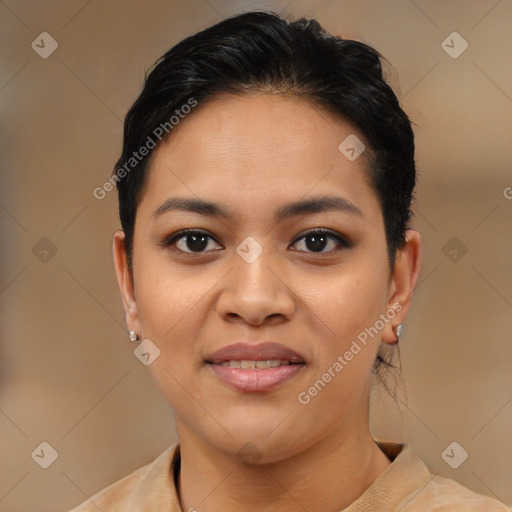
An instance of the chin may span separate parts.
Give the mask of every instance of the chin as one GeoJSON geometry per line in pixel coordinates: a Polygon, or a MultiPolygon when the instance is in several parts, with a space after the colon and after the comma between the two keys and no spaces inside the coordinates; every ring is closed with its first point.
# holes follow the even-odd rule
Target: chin
{"type": "Polygon", "coordinates": [[[278,462],[296,454],[305,448],[304,439],[297,433],[292,437],[289,433],[284,431],[280,435],[275,429],[275,425],[271,428],[266,425],[260,429],[255,428],[254,422],[252,425],[246,425],[240,424],[236,425],[231,429],[229,425],[225,425],[228,432],[234,432],[233,437],[224,434],[221,439],[211,437],[211,431],[207,437],[209,443],[219,450],[230,456],[235,457],[245,464],[268,464],[278,462]]]}

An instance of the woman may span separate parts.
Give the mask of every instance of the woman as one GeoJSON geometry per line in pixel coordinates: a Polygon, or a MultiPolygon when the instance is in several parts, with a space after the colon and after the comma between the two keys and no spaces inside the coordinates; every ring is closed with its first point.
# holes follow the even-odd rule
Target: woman
{"type": "Polygon", "coordinates": [[[410,122],[383,77],[378,53],[366,44],[329,36],[314,19],[289,22],[272,13],[252,12],[235,16],[182,41],[163,56],[147,78],[141,94],[126,116],[122,154],[112,180],[118,187],[122,230],[114,234],[113,247],[115,267],[132,342],[142,341],[138,352],[174,411],[179,441],[153,461],[81,504],[75,511],[320,511],[507,511],[505,504],[476,493],[451,480],[432,475],[407,445],[373,440],[368,413],[371,379],[390,366],[420,269],[421,236],[408,226],[415,179],[414,140],[410,122]]]}

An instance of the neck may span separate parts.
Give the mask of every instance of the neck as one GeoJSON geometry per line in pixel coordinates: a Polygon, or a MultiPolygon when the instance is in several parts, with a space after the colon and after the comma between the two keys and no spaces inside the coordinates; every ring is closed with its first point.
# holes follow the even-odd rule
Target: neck
{"type": "Polygon", "coordinates": [[[376,444],[366,422],[366,429],[346,428],[341,427],[308,448],[284,460],[267,464],[245,464],[237,457],[220,451],[177,424],[180,440],[181,465],[178,483],[178,491],[183,511],[211,512],[221,510],[226,512],[239,511],[242,504],[244,511],[286,512],[338,510],[344,509],[356,500],[391,463],[376,444]]]}

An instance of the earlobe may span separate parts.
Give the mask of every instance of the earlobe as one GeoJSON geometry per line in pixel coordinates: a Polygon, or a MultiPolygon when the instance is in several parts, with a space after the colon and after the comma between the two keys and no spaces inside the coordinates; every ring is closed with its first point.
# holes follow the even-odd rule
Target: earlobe
{"type": "Polygon", "coordinates": [[[406,231],[406,241],[403,247],[398,250],[390,284],[390,296],[388,302],[388,310],[394,310],[395,314],[393,318],[385,328],[382,337],[382,341],[389,344],[393,344],[398,342],[402,331],[404,321],[409,310],[414,289],[417,283],[421,266],[421,238],[419,232],[410,229],[406,231]]]}
{"type": "Polygon", "coordinates": [[[131,272],[128,265],[124,242],[126,236],[122,230],[118,230],[113,237],[113,257],[115,270],[125,313],[126,322],[129,330],[134,330],[140,332],[137,309],[134,292],[134,286],[131,272]]]}

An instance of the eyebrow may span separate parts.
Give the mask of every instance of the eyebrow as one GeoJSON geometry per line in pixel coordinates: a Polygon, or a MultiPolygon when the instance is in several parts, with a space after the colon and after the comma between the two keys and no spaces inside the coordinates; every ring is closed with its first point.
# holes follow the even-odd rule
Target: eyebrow
{"type": "MultiPolygon", "coordinates": [[[[276,221],[282,221],[297,216],[317,213],[329,211],[339,211],[363,217],[361,210],[354,204],[344,197],[328,195],[311,198],[290,203],[283,206],[278,209],[275,214],[276,221]]],[[[169,212],[178,210],[190,212],[212,217],[216,217],[227,219],[234,217],[233,213],[218,204],[211,202],[193,198],[181,198],[175,197],[168,199],[159,207],[154,211],[153,216],[155,218],[169,212]]]]}

